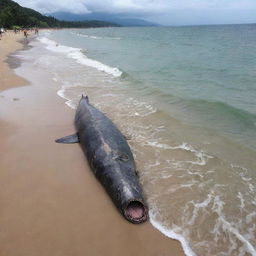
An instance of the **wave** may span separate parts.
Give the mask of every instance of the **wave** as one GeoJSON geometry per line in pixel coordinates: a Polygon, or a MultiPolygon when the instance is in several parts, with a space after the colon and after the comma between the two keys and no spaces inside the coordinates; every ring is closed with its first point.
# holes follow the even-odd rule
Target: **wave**
{"type": "MultiPolygon", "coordinates": [[[[244,220],[236,221],[226,213],[225,208],[227,204],[227,201],[222,200],[221,196],[216,193],[217,191],[212,190],[206,197],[205,199],[199,201],[194,198],[184,206],[184,211],[185,215],[183,217],[182,224],[176,224],[180,221],[171,224],[164,216],[160,206],[160,211],[152,201],[153,207],[151,204],[149,212],[150,221],[153,226],[166,236],[173,239],[178,240],[181,244],[186,256],[203,255],[203,250],[205,255],[212,255],[214,250],[218,248],[222,242],[220,242],[224,236],[226,240],[223,244],[228,241],[229,244],[226,244],[219,252],[213,255],[251,255],[256,256],[256,249],[254,246],[254,237],[255,227],[253,219],[256,215],[255,211],[250,212],[246,210],[246,215],[244,220]],[[200,235],[200,242],[195,243],[196,239],[193,239],[191,230],[196,228],[199,235],[202,231],[201,228],[197,226],[199,218],[203,224],[202,220],[207,221],[209,226],[207,229],[208,234],[211,240],[205,239],[200,235]],[[245,220],[248,228],[244,230],[241,225],[245,225],[245,220]],[[211,216],[215,216],[214,222],[211,222],[211,216]]],[[[241,199],[241,206],[243,206],[243,197],[241,193],[238,193],[239,197],[241,199]]],[[[215,184],[215,188],[219,190],[220,185],[215,184]]]]}
{"type": "Polygon", "coordinates": [[[190,145],[184,142],[180,145],[176,146],[172,146],[165,144],[160,143],[157,141],[147,141],[146,145],[152,146],[153,147],[162,149],[167,150],[182,150],[187,151],[193,153],[196,158],[196,161],[182,161],[185,163],[189,163],[193,165],[198,165],[202,166],[207,164],[208,159],[214,158],[201,150],[197,150],[190,145]]]}
{"type": "Polygon", "coordinates": [[[255,150],[256,120],[255,107],[252,106],[248,112],[248,106],[238,106],[229,102],[216,101],[207,99],[196,99],[190,98],[165,91],[165,88],[147,87],[146,85],[137,83],[138,89],[143,96],[144,97],[149,97],[158,110],[168,114],[170,117],[183,122],[188,125],[216,131],[220,135],[224,136],[236,141],[245,146],[255,150]]]}
{"type": "Polygon", "coordinates": [[[77,33],[76,35],[82,37],[93,39],[99,40],[100,39],[104,39],[117,40],[121,40],[121,38],[119,37],[104,37],[89,35],[81,33],[77,33]]]}
{"type": "Polygon", "coordinates": [[[240,130],[244,130],[250,128],[255,129],[256,125],[256,118],[255,105],[251,106],[251,110],[248,105],[244,107],[239,105],[233,104],[227,100],[227,102],[216,100],[204,99],[188,97],[169,92],[162,88],[147,84],[141,83],[140,85],[139,81],[133,81],[131,76],[128,80],[132,80],[138,87],[142,92],[145,97],[154,97],[157,103],[161,102],[162,106],[167,108],[169,113],[170,108],[170,104],[176,110],[170,112],[174,115],[177,110],[177,115],[173,116],[179,119],[185,118],[187,122],[190,118],[189,118],[193,113],[193,117],[199,117],[196,119],[191,119],[192,121],[194,120],[196,124],[199,121],[204,122],[203,125],[209,125],[213,128],[225,128],[226,125],[229,130],[231,124],[232,128],[240,130]],[[186,115],[187,112],[189,116],[186,115]]]}
{"type": "Polygon", "coordinates": [[[199,111],[203,114],[211,115],[211,117],[222,117],[226,118],[228,117],[232,120],[236,120],[244,125],[252,127],[255,127],[256,123],[256,115],[253,113],[243,109],[237,107],[225,102],[217,101],[213,101],[201,99],[196,99],[194,100],[190,100],[189,99],[188,104],[191,108],[199,111]]]}
{"type": "Polygon", "coordinates": [[[111,67],[100,62],[89,58],[85,55],[83,54],[82,49],[78,48],[70,47],[62,45],[60,45],[55,41],[49,39],[45,37],[42,37],[37,40],[47,45],[46,47],[48,50],[56,52],[65,54],[70,58],[74,59],[80,64],[95,68],[100,71],[102,71],[115,77],[121,77],[122,73],[118,68],[111,67]]]}
{"type": "Polygon", "coordinates": [[[161,223],[156,220],[155,215],[156,215],[154,211],[153,210],[149,210],[150,223],[158,230],[162,233],[169,238],[176,240],[180,242],[183,250],[186,256],[196,256],[196,255],[191,248],[186,240],[182,235],[178,234],[174,231],[166,227],[161,223]]]}
{"type": "Polygon", "coordinates": [[[74,109],[76,109],[76,106],[71,99],[68,98],[65,93],[66,91],[66,86],[62,86],[60,90],[57,91],[57,95],[58,95],[62,98],[66,100],[65,104],[71,108],[74,109]]]}

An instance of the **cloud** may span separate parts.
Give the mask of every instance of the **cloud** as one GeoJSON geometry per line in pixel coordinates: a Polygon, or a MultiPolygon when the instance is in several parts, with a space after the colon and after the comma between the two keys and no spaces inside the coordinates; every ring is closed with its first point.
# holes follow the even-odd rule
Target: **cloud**
{"type": "Polygon", "coordinates": [[[159,13],[165,13],[169,11],[184,9],[244,9],[249,9],[253,8],[256,9],[256,0],[103,0],[105,1],[99,0],[15,0],[20,4],[27,7],[33,8],[44,13],[49,13],[59,11],[67,11],[75,13],[104,12],[111,12],[115,13],[128,12],[159,13]]]}
{"type": "Polygon", "coordinates": [[[47,14],[57,12],[67,12],[77,14],[85,14],[98,12],[113,14],[124,14],[127,16],[139,18],[152,17],[156,22],[159,20],[168,20],[177,24],[186,24],[182,20],[186,21],[190,17],[202,17],[201,19],[197,18],[200,22],[204,23],[203,19],[207,19],[207,14],[211,15],[212,22],[214,22],[214,17],[216,14],[216,22],[221,24],[221,16],[228,24],[228,17],[231,16],[230,20],[237,20],[239,14],[246,16],[246,13],[251,13],[252,11],[256,11],[256,0],[16,0],[20,5],[32,8],[44,14],[47,14]],[[175,22],[171,19],[171,15],[177,19],[175,22]],[[219,13],[223,13],[222,17],[219,13]],[[223,17],[226,15],[227,13],[227,17],[223,17]]]}
{"type": "Polygon", "coordinates": [[[42,13],[47,13],[60,12],[58,11],[65,12],[70,12],[76,14],[81,14],[90,13],[90,12],[87,7],[84,0],[34,0],[14,0],[17,2],[21,5],[25,7],[31,8],[38,11],[42,13]]]}

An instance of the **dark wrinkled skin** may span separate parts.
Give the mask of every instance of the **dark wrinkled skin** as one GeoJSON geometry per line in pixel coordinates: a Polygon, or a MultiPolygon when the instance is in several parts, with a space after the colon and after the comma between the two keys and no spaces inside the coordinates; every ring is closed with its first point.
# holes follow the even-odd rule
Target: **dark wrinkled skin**
{"type": "Polygon", "coordinates": [[[140,223],[146,221],[147,217],[147,207],[144,202],[144,200],[136,172],[136,169],[133,156],[125,138],[112,122],[109,118],[90,104],[87,97],[82,97],[76,112],[75,119],[75,126],[81,146],[97,179],[101,182],[119,210],[128,220],[134,223],[140,223]],[[129,202],[134,201],[135,200],[141,202],[145,208],[145,215],[141,221],[133,221],[125,216],[124,212],[129,202]]]}

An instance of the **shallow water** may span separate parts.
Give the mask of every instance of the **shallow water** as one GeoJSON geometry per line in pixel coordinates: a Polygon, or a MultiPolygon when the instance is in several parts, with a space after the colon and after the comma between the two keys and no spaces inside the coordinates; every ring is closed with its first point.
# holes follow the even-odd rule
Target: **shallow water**
{"type": "Polygon", "coordinates": [[[55,83],[54,89],[58,95],[66,99],[69,106],[75,108],[82,94],[87,94],[92,103],[111,118],[128,138],[138,166],[141,182],[150,207],[150,222],[165,235],[180,240],[186,255],[256,255],[256,199],[256,164],[255,155],[256,115],[255,38],[255,26],[249,26],[228,26],[164,28],[116,28],[50,31],[43,34],[36,40],[32,42],[33,48],[17,54],[23,61],[32,62],[33,68],[48,70],[51,78],[55,83]]]}

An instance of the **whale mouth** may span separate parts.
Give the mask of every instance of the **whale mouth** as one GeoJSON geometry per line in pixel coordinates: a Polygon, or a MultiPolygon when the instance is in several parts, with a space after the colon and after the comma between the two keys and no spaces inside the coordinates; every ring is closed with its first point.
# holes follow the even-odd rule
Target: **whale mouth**
{"type": "Polygon", "coordinates": [[[141,202],[137,200],[134,200],[129,202],[124,211],[124,214],[127,220],[128,220],[131,222],[136,224],[144,222],[147,220],[147,209],[142,202],[141,202]]]}

